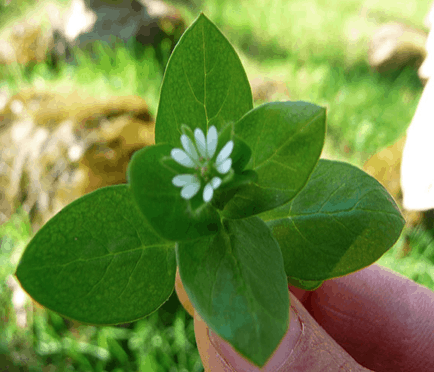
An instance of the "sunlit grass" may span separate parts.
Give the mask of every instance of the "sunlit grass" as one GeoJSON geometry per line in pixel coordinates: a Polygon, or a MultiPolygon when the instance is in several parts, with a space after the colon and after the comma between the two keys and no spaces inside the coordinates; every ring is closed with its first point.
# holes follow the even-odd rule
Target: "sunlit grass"
{"type": "MultiPolygon", "coordinates": [[[[278,80],[284,82],[289,93],[289,99],[295,101],[301,100],[315,103],[327,108],[327,129],[326,152],[335,158],[344,160],[360,166],[372,155],[381,149],[393,143],[404,134],[414,114],[423,88],[414,69],[406,69],[385,76],[370,70],[368,66],[362,62],[345,69],[341,66],[331,65],[326,61],[320,62],[307,62],[300,66],[297,62],[289,59],[284,63],[278,62],[263,62],[259,63],[243,58],[249,78],[260,77],[278,80]]],[[[275,97],[287,100],[287,96],[275,97]]]]}
{"type": "Polygon", "coordinates": [[[434,231],[418,226],[418,227],[405,230],[397,244],[379,259],[378,263],[394,270],[422,285],[426,286],[434,291],[434,231]],[[410,252],[406,251],[408,247],[412,250],[410,252]]]}
{"type": "Polygon", "coordinates": [[[155,117],[158,104],[158,97],[163,74],[163,71],[156,58],[154,49],[150,46],[137,51],[133,48],[141,48],[132,42],[128,45],[119,43],[112,47],[96,41],[92,55],[77,48],[74,49],[74,60],[69,63],[61,59],[55,67],[49,61],[32,64],[24,67],[16,64],[0,67],[0,75],[2,79],[0,86],[6,86],[13,93],[17,92],[24,87],[36,87],[40,89],[55,89],[56,85],[61,86],[67,86],[84,88],[89,94],[99,97],[137,95],[145,98],[151,115],[155,117]]]}
{"type": "Polygon", "coordinates": [[[292,56],[303,62],[315,60],[343,63],[350,65],[365,57],[369,36],[378,25],[390,21],[400,21],[425,30],[424,20],[431,4],[431,0],[409,0],[404,2],[388,1],[379,2],[372,0],[276,0],[272,1],[250,0],[204,0],[203,10],[222,30],[227,37],[246,53],[261,59],[285,59],[292,56]]]}

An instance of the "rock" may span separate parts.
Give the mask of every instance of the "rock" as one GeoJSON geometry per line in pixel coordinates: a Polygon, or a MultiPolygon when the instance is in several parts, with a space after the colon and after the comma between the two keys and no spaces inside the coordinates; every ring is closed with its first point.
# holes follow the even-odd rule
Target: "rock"
{"type": "Polygon", "coordinates": [[[282,81],[279,77],[273,79],[269,78],[257,77],[249,81],[252,89],[253,101],[268,102],[279,100],[289,100],[290,98],[288,89],[287,84],[282,81]]]}
{"type": "Polygon", "coordinates": [[[47,51],[53,47],[53,41],[51,29],[47,24],[48,19],[42,15],[37,16],[30,12],[29,18],[25,18],[12,23],[4,28],[0,33],[0,64],[4,64],[9,65],[16,62],[20,64],[26,64],[30,62],[40,62],[45,60],[47,51]]]}
{"type": "Polygon", "coordinates": [[[368,57],[370,66],[380,72],[386,72],[400,69],[406,66],[410,66],[419,67],[427,54],[425,47],[427,35],[424,31],[413,28],[400,23],[389,23],[382,26],[376,31],[371,40],[368,57]]]}
{"type": "Polygon", "coordinates": [[[77,40],[77,44],[81,47],[88,43],[98,40],[103,41],[109,44],[118,39],[126,42],[134,37],[141,40],[143,44],[151,44],[162,39],[161,31],[158,26],[157,21],[150,16],[146,8],[139,2],[135,0],[106,2],[93,0],[87,0],[86,2],[89,7],[96,15],[96,20],[91,31],[80,35],[77,40]]]}
{"type": "Polygon", "coordinates": [[[157,59],[163,64],[163,53],[160,45],[163,39],[169,39],[173,48],[179,38],[186,28],[186,24],[176,9],[159,0],[113,0],[109,1],[99,0],[72,0],[68,6],[62,6],[55,2],[44,2],[31,10],[20,19],[11,21],[0,33],[0,64],[10,64],[14,62],[26,64],[32,61],[37,62],[45,61],[48,52],[55,62],[61,57],[71,61],[72,50],[74,46],[84,49],[91,50],[96,40],[111,44],[115,42],[126,42],[133,38],[143,45],[153,45],[156,50],[157,59]]]}
{"type": "Polygon", "coordinates": [[[49,3],[46,7],[52,27],[56,31],[65,38],[67,42],[72,43],[81,34],[86,33],[91,31],[97,19],[97,15],[92,10],[88,8],[83,0],[72,0],[66,9],[59,8],[59,6],[53,3],[49,3]]]}
{"type": "Polygon", "coordinates": [[[75,90],[55,91],[40,91],[33,89],[27,89],[9,98],[1,111],[0,115],[9,118],[0,130],[0,145],[2,149],[2,156],[0,160],[0,209],[3,213],[0,217],[0,223],[4,222],[15,210],[19,204],[29,213],[34,231],[41,227],[46,221],[65,206],[82,195],[102,187],[126,182],[126,173],[128,162],[135,151],[147,145],[154,144],[154,125],[149,115],[147,106],[143,99],[137,96],[113,97],[107,99],[90,97],[82,91],[75,90]]]}
{"type": "Polygon", "coordinates": [[[151,0],[114,0],[110,1],[96,0],[73,0],[69,9],[60,17],[52,17],[56,44],[54,57],[57,58],[64,55],[68,58],[71,53],[72,47],[76,46],[82,49],[90,51],[97,40],[112,45],[118,42],[126,43],[133,38],[143,45],[154,45],[158,60],[163,63],[163,55],[160,46],[162,40],[169,39],[173,48],[180,36],[187,27],[176,9],[167,5],[161,1],[151,0]]]}

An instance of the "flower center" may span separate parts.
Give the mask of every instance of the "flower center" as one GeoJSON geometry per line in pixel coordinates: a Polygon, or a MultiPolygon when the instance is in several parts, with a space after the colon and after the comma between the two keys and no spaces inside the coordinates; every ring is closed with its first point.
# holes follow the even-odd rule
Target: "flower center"
{"type": "Polygon", "coordinates": [[[199,165],[194,169],[198,172],[196,174],[206,182],[208,182],[213,176],[212,171],[212,167],[210,163],[210,159],[208,158],[200,157],[198,158],[200,165],[199,165]]]}

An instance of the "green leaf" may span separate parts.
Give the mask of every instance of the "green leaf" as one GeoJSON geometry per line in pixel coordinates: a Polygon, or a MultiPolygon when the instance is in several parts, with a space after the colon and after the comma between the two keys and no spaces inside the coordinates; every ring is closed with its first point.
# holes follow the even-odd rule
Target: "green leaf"
{"type": "Polygon", "coordinates": [[[274,102],[260,106],[246,114],[234,127],[235,138],[239,137],[252,149],[252,155],[246,169],[250,168],[257,172],[258,178],[257,182],[242,187],[237,194],[225,207],[222,215],[228,218],[243,218],[275,208],[286,203],[294,197],[306,183],[318,160],[324,143],[326,111],[324,108],[305,102],[274,102]]]}
{"type": "Polygon", "coordinates": [[[102,188],[88,194],[68,205],[44,225],[33,238],[27,247],[17,268],[16,275],[25,291],[42,305],[64,316],[81,322],[93,324],[116,324],[134,321],[155,311],[172,293],[174,286],[176,267],[174,244],[161,239],[145,221],[133,200],[127,184],[102,188]]]}
{"type": "Polygon", "coordinates": [[[288,281],[289,284],[305,290],[312,291],[320,287],[324,281],[320,280],[321,281],[309,281],[297,279],[291,277],[287,277],[288,281]]]}
{"type": "Polygon", "coordinates": [[[306,186],[291,202],[272,211],[268,211],[261,216],[273,232],[281,248],[288,277],[303,281],[322,281],[335,277],[342,276],[361,269],[373,263],[391,247],[399,237],[405,222],[394,200],[379,182],[361,170],[349,164],[335,161],[320,160],[306,186]]]}
{"type": "Polygon", "coordinates": [[[181,188],[173,185],[172,180],[176,175],[187,173],[188,169],[175,162],[170,155],[172,146],[168,144],[160,144],[146,147],[135,153],[129,165],[127,174],[136,203],[151,226],[163,237],[169,240],[176,241],[195,239],[203,236],[216,234],[220,225],[220,218],[217,212],[211,205],[203,202],[202,189],[190,200],[186,200],[181,197],[181,188]]]}
{"type": "Polygon", "coordinates": [[[184,33],[174,50],[168,63],[162,85],[155,130],[156,143],[166,142],[178,147],[182,124],[188,125],[191,129],[200,128],[206,134],[209,127],[215,125],[218,131],[227,123],[237,121],[253,107],[251,89],[246,75],[238,56],[232,46],[211,21],[201,14],[197,19],[184,33]]]}
{"type": "Polygon", "coordinates": [[[286,333],[289,322],[289,299],[287,282],[280,248],[263,221],[256,217],[241,220],[223,220],[224,228],[215,236],[178,244],[176,250],[180,275],[186,291],[196,310],[213,331],[229,342],[238,351],[259,366],[263,366],[286,333]]]}

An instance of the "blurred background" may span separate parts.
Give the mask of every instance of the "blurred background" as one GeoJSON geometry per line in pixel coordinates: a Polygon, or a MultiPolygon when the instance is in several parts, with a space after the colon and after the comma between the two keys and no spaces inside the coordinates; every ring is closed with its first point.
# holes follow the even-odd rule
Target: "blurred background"
{"type": "MultiPolygon", "coordinates": [[[[251,83],[255,106],[270,101],[303,100],[327,107],[327,137],[322,157],[347,161],[363,169],[378,179],[401,206],[400,167],[405,136],[430,73],[429,65],[422,65],[428,55],[427,38],[431,27],[429,15],[432,0],[381,1],[367,0],[166,0],[0,0],[0,367],[0,371],[204,371],[195,344],[192,318],[184,311],[175,294],[157,311],[147,318],[130,324],[106,327],[87,326],[67,320],[34,304],[20,288],[13,276],[18,261],[28,241],[48,219],[76,198],[101,187],[125,182],[127,164],[134,151],[153,143],[160,85],[171,52],[185,30],[202,11],[216,24],[238,52],[251,83]]],[[[434,228],[431,210],[417,212],[402,210],[408,223],[396,245],[380,259],[380,263],[434,290],[434,228]]]]}

